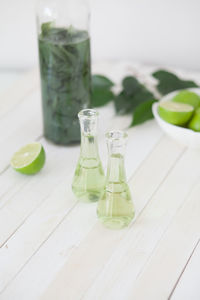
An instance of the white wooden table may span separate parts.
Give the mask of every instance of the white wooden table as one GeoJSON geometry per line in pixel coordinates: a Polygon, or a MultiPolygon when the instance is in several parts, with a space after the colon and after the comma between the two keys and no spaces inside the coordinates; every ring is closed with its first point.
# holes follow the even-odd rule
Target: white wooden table
{"type": "MultiPolygon", "coordinates": [[[[79,153],[79,146],[69,147],[56,146],[45,140],[42,135],[41,110],[38,71],[36,70],[28,74],[5,94],[0,96],[0,296],[0,300],[33,300],[37,299],[48,300],[127,300],[163,300],[167,299],[180,300],[200,300],[200,156],[200,152],[184,148],[165,136],[153,120],[138,127],[128,130],[129,138],[126,159],[127,173],[136,209],[136,216],[132,225],[127,229],[119,231],[112,231],[104,228],[97,220],[95,204],[88,205],[77,202],[71,191],[71,181],[79,153]],[[16,173],[9,166],[9,161],[14,151],[23,145],[34,140],[40,141],[46,149],[47,159],[44,169],[36,176],[27,176],[16,173]]],[[[104,136],[105,131],[116,128],[125,129],[131,120],[127,117],[116,117],[112,105],[100,110],[99,135],[99,145],[102,159],[105,167],[107,154],[104,136]]],[[[143,81],[151,83],[148,73],[151,69],[125,63],[112,65],[102,64],[95,67],[93,71],[107,74],[117,82],[126,74],[137,74],[143,81]]],[[[199,80],[200,74],[190,74],[190,78],[199,80]]]]}

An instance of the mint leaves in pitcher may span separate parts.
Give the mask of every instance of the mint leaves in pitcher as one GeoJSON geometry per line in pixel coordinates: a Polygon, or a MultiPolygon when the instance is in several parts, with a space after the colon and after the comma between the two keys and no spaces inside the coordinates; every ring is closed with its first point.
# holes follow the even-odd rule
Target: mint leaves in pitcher
{"type": "Polygon", "coordinates": [[[80,139],[80,134],[79,123],[77,115],[80,110],[90,106],[91,80],[90,47],[90,39],[87,31],[81,30],[77,30],[73,27],[65,28],[58,28],[53,26],[53,23],[44,23],[41,27],[41,32],[38,38],[39,44],[39,49],[40,67],[43,113],[44,131],[45,137],[58,144],[68,144],[74,142],[78,142],[80,139]]]}

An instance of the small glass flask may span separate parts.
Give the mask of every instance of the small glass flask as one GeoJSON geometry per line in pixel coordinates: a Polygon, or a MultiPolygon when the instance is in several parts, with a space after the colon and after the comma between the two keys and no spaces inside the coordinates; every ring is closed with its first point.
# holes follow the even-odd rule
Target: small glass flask
{"type": "Polygon", "coordinates": [[[103,224],[107,227],[113,229],[120,229],[128,226],[134,217],[134,208],[128,184],[127,185],[124,163],[124,155],[126,146],[127,138],[127,134],[122,131],[111,131],[106,134],[108,153],[109,155],[108,164],[106,182],[103,195],[98,204],[97,213],[98,217],[103,224]]]}
{"type": "Polygon", "coordinates": [[[80,201],[85,202],[94,202],[98,201],[101,197],[103,193],[105,181],[104,173],[99,155],[98,149],[97,138],[97,126],[98,114],[95,110],[91,109],[86,109],[81,111],[78,115],[80,123],[81,131],[81,146],[80,155],[77,166],[75,172],[72,185],[72,189],[75,195],[80,201]]]}

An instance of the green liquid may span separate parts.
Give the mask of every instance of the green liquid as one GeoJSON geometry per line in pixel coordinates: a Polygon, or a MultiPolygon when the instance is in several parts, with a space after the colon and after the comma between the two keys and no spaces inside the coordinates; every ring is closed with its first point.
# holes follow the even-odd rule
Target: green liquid
{"type": "Polygon", "coordinates": [[[77,198],[81,201],[86,202],[97,202],[102,196],[103,191],[104,189],[105,179],[103,169],[100,161],[97,159],[89,158],[91,159],[85,158],[81,158],[78,163],[75,173],[73,182],[72,187],[72,189],[77,198]]]}
{"type": "Polygon", "coordinates": [[[120,154],[116,154],[111,156],[110,166],[108,169],[108,177],[106,185],[103,196],[100,200],[98,204],[97,214],[99,219],[103,224],[105,226],[112,229],[120,229],[128,226],[134,217],[134,208],[130,192],[129,187],[125,180],[125,176],[123,158],[120,154]]]}
{"type": "Polygon", "coordinates": [[[90,103],[91,83],[90,49],[90,40],[87,32],[74,29],[75,28],[54,28],[51,23],[44,23],[41,28],[43,30],[39,36],[39,52],[40,64],[41,82],[42,98],[43,112],[44,134],[46,137],[55,143],[60,144],[67,144],[80,141],[80,129],[77,115],[80,110],[88,107],[90,103]]]}

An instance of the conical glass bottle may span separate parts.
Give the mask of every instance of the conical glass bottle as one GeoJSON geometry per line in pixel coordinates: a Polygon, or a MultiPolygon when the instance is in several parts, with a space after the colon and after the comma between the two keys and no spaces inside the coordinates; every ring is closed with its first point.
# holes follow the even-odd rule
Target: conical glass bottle
{"type": "Polygon", "coordinates": [[[81,111],[78,115],[80,123],[81,131],[81,147],[79,160],[76,168],[72,185],[72,189],[77,198],[81,201],[86,202],[94,202],[98,201],[101,197],[104,189],[105,179],[104,173],[100,159],[98,150],[97,137],[97,126],[98,114],[95,110],[91,109],[86,109],[81,111]]]}
{"type": "Polygon", "coordinates": [[[106,182],[103,195],[98,204],[97,213],[98,217],[103,224],[107,227],[113,229],[120,229],[125,227],[129,225],[132,220],[134,216],[134,208],[129,187],[127,183],[126,178],[124,163],[124,155],[126,146],[127,136],[126,132],[120,131],[111,131],[106,134],[107,144],[109,157],[108,164],[106,182]]]}

